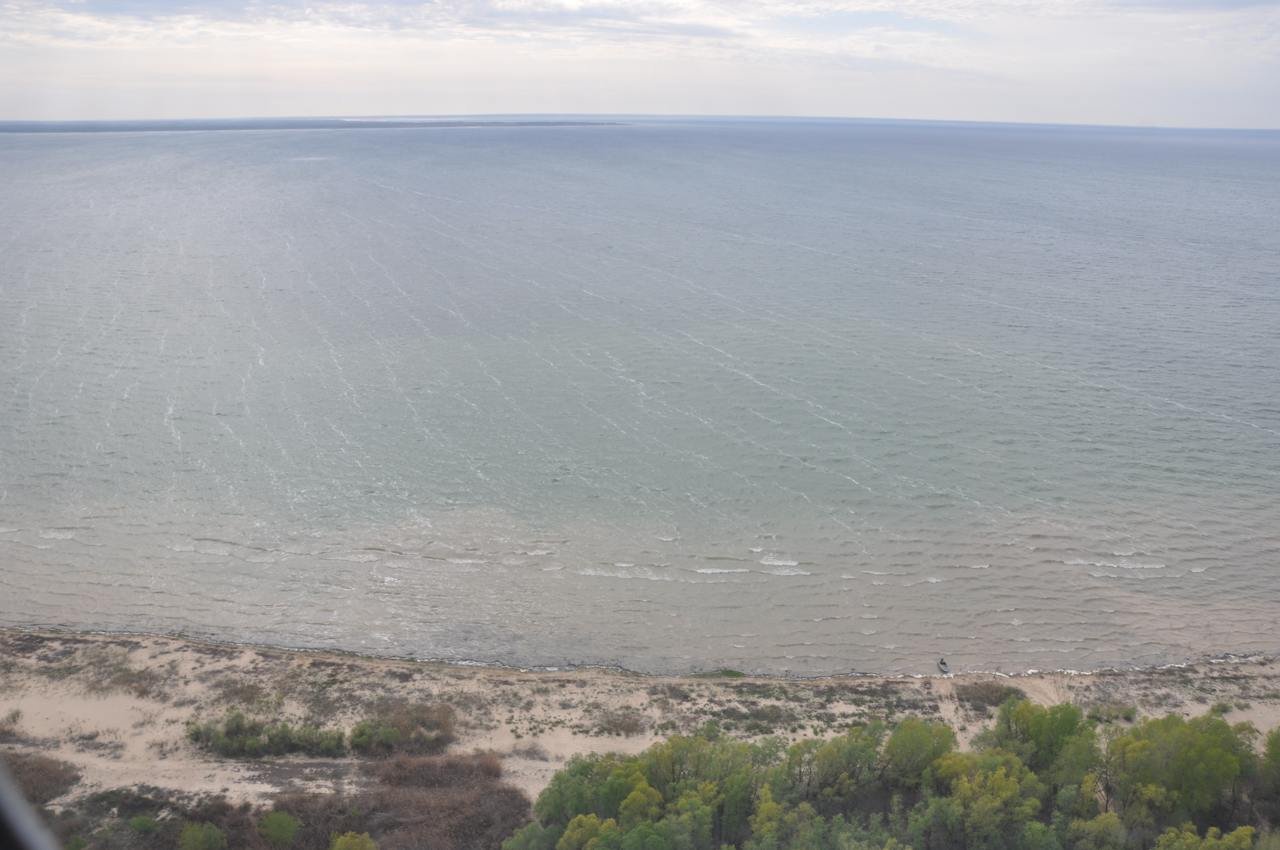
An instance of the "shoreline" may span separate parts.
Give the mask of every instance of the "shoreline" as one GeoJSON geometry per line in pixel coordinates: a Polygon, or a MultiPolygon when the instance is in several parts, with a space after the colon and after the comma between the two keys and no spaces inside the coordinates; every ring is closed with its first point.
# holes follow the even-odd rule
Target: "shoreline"
{"type": "Polygon", "coordinates": [[[110,639],[168,639],[196,645],[303,654],[323,654],[369,661],[392,661],[463,669],[548,674],[590,671],[653,679],[673,679],[741,678],[790,682],[816,682],[843,679],[927,680],[987,676],[1013,680],[1050,675],[1081,676],[1144,674],[1170,670],[1187,669],[1206,664],[1264,664],[1280,662],[1280,651],[1239,653],[1230,650],[1208,653],[1181,661],[1156,664],[1113,665],[1087,669],[1065,668],[1032,668],[1013,672],[979,669],[962,669],[951,672],[901,673],[866,671],[849,671],[812,675],[784,672],[757,672],[722,667],[686,672],[651,672],[603,662],[566,662],[554,665],[523,665],[493,660],[461,660],[370,652],[332,647],[308,646],[242,641],[182,633],[84,628],[65,626],[17,626],[0,624],[0,634],[25,633],[54,637],[94,636],[110,639]]]}
{"type": "Polygon", "coordinates": [[[533,799],[572,757],[594,753],[637,753],[673,734],[691,733],[713,721],[724,734],[741,740],[828,738],[857,724],[915,716],[947,722],[965,746],[993,721],[995,707],[1012,695],[1045,705],[1071,701],[1108,724],[1168,713],[1203,714],[1212,707],[1264,730],[1280,726],[1280,661],[1273,657],[1236,657],[1133,670],[1005,673],[958,672],[950,675],[843,675],[806,678],[714,672],[695,675],[655,675],[598,666],[541,670],[372,656],[342,650],[279,648],[172,636],[0,627],[0,719],[0,753],[37,753],[73,764],[82,777],[61,802],[73,802],[104,790],[149,785],[191,795],[223,795],[236,802],[263,803],[282,793],[350,790],[367,783],[367,758],[285,756],[251,760],[219,757],[198,749],[185,735],[189,723],[217,720],[236,710],[257,717],[348,730],[387,700],[449,706],[456,719],[455,754],[488,753],[500,760],[504,780],[533,799]]]}

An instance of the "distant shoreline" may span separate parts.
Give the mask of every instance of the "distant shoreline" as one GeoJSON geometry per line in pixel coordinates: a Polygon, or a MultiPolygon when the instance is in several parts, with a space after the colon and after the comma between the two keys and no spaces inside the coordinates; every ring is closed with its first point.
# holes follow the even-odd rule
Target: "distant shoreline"
{"type": "Polygon", "coordinates": [[[660,672],[639,670],[604,662],[570,662],[543,665],[509,663],[494,659],[458,659],[373,652],[332,647],[266,643],[259,641],[243,641],[175,632],[81,628],[66,626],[29,626],[0,624],[0,634],[13,633],[66,638],[93,637],[111,640],[148,639],[172,640],[207,647],[331,656],[371,662],[394,662],[427,665],[471,671],[547,674],[591,672],[644,679],[704,679],[713,678],[767,680],[801,683],[846,679],[917,680],[940,680],[973,677],[993,677],[1001,679],[1024,679],[1050,675],[1069,676],[1107,676],[1137,674],[1154,674],[1191,668],[1201,665],[1280,664],[1280,653],[1225,651],[1205,654],[1182,661],[1153,664],[1111,665],[1091,669],[1057,668],[1052,669],[1034,668],[1013,672],[965,668],[943,674],[939,672],[905,673],[852,670],[817,674],[739,670],[712,663],[705,669],[677,672],[660,672]]]}
{"type": "Polygon", "coordinates": [[[0,133],[19,134],[233,131],[268,130],[403,129],[536,128],[589,127],[594,126],[622,126],[622,122],[612,121],[539,119],[418,119],[400,118],[378,119],[344,118],[314,118],[270,119],[189,119],[110,121],[0,121],[0,133]]]}

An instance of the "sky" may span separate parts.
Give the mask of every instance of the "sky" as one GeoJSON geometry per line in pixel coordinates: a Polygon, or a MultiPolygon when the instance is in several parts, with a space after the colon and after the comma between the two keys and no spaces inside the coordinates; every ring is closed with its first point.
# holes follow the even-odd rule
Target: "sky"
{"type": "Polygon", "coordinates": [[[339,115],[612,114],[795,115],[1173,126],[1280,128],[1280,0],[632,0],[258,0],[0,0],[0,120],[38,120],[339,115]]]}

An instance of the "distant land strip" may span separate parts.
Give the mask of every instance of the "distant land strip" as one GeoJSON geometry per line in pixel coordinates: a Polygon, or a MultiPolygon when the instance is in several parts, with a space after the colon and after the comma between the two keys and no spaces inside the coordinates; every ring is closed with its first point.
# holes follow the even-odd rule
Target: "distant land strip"
{"type": "Polygon", "coordinates": [[[56,121],[0,121],[0,133],[75,133],[274,130],[367,129],[413,129],[535,127],[620,126],[623,122],[590,120],[532,119],[511,119],[359,118],[264,118],[260,119],[191,119],[111,121],[107,120],[56,121]]]}

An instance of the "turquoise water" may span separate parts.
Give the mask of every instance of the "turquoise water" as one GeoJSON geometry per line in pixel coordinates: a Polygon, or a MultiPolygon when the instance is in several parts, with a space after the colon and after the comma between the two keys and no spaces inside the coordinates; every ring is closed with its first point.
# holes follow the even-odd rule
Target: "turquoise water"
{"type": "Polygon", "coordinates": [[[629,120],[624,125],[0,134],[0,623],[180,632],[239,640],[518,664],[611,663],[658,672],[725,666],[770,672],[925,671],[944,653],[956,669],[1082,668],[1167,662],[1225,651],[1276,651],[1280,592],[1280,134],[859,122],[629,120]]]}

